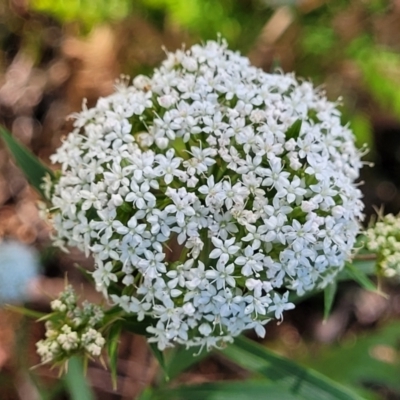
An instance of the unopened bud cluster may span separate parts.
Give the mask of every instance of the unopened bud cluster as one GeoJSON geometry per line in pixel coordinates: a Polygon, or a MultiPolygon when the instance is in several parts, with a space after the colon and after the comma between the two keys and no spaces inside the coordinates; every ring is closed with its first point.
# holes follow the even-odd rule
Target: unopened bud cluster
{"type": "Polygon", "coordinates": [[[322,91],[314,88],[308,81],[297,81],[293,74],[268,74],[250,65],[248,59],[228,50],[225,41],[219,41],[168,54],[167,59],[152,77],[137,76],[131,86],[119,84],[114,94],[99,100],[96,106],[75,115],[75,128],[51,160],[61,165],[61,178],[45,186],[52,204],[51,215],[56,231],[56,243],[61,246],[77,246],[95,259],[96,269],[93,275],[97,288],[129,314],[141,320],[148,315],[157,321],[147,329],[161,350],[177,342],[190,346],[215,346],[230,341],[244,330],[254,328],[261,337],[265,332],[264,326],[272,316],[280,320],[284,311],[294,307],[288,297],[290,289],[300,295],[317,288],[323,288],[333,280],[351,254],[362,213],[361,193],[355,184],[361,164],[351,131],[341,123],[341,116],[335,103],[329,102],[322,91]]]}
{"type": "Polygon", "coordinates": [[[395,216],[392,214],[388,214],[380,219],[375,225],[366,231],[367,240],[366,241],[366,248],[372,252],[377,253],[377,263],[380,273],[387,277],[400,276],[400,218],[395,216]]]}
{"type": "Polygon", "coordinates": [[[59,298],[52,301],[51,304],[52,313],[46,317],[46,339],[42,340],[37,343],[37,351],[41,358],[42,363],[54,363],[66,361],[71,355],[78,353],[94,357],[100,356],[102,348],[105,344],[105,340],[102,335],[97,329],[101,325],[104,315],[102,310],[99,306],[83,301],[82,306],[78,306],[77,301],[77,297],[71,286],[67,286],[64,292],[60,294],[59,298]]]}

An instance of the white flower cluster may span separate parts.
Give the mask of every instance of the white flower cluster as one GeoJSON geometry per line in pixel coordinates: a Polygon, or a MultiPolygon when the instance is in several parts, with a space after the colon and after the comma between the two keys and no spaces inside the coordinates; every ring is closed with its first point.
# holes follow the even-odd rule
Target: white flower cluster
{"type": "Polygon", "coordinates": [[[95,357],[100,356],[102,348],[105,344],[105,340],[102,335],[95,327],[101,325],[104,315],[103,311],[99,306],[84,302],[80,308],[77,304],[77,297],[71,286],[67,286],[64,292],[61,293],[58,299],[52,300],[51,305],[52,313],[47,317],[46,326],[46,339],[40,341],[36,344],[37,348],[37,353],[40,355],[42,363],[55,362],[62,362],[66,360],[73,354],[82,352],[90,356],[95,357]]]}
{"type": "Polygon", "coordinates": [[[384,216],[372,227],[366,231],[366,248],[371,251],[377,254],[377,264],[382,274],[387,277],[400,276],[400,218],[393,215],[393,214],[389,214],[384,216]]]}
{"type": "Polygon", "coordinates": [[[119,83],[115,94],[99,100],[96,106],[75,115],[75,128],[51,160],[61,165],[61,176],[55,184],[45,185],[53,206],[53,222],[56,229],[56,242],[61,246],[76,246],[95,257],[96,269],[93,275],[98,288],[128,313],[137,315],[139,320],[149,315],[158,321],[147,329],[161,350],[176,342],[192,346],[213,347],[230,340],[245,329],[252,328],[262,337],[265,332],[264,326],[272,315],[281,320],[283,311],[295,307],[288,299],[288,288],[300,294],[325,286],[332,281],[350,254],[358,232],[362,209],[361,194],[355,185],[361,164],[351,131],[341,123],[338,109],[307,81],[297,81],[292,74],[268,74],[250,65],[248,59],[228,50],[225,41],[219,41],[171,53],[152,77],[137,76],[131,86],[119,83]]]}

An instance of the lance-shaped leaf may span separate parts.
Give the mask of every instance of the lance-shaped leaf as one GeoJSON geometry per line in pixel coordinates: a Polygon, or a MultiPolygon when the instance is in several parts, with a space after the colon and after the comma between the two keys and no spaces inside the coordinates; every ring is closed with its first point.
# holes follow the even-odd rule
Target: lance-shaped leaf
{"type": "Polygon", "coordinates": [[[121,331],[121,325],[120,321],[115,321],[112,325],[108,334],[107,339],[107,350],[109,359],[109,363],[113,388],[116,389],[117,385],[117,370],[118,348],[121,331]]]}
{"type": "Polygon", "coordinates": [[[29,309],[29,308],[11,305],[7,305],[6,308],[14,312],[31,318],[40,319],[48,315],[48,314],[29,309]]]}
{"type": "Polygon", "coordinates": [[[0,135],[16,162],[23,172],[31,185],[45,198],[43,190],[41,187],[43,180],[46,175],[53,177],[52,171],[46,166],[29,150],[15,139],[11,135],[7,130],[0,126],[0,135]]]}
{"type": "Polygon", "coordinates": [[[289,360],[274,353],[262,346],[244,337],[238,337],[233,344],[229,345],[221,354],[227,358],[248,370],[259,374],[273,382],[278,382],[288,388],[291,393],[305,397],[308,400],[362,400],[361,397],[346,388],[313,370],[301,366],[289,360]]]}
{"type": "Polygon", "coordinates": [[[149,346],[154,356],[157,360],[164,373],[165,380],[168,382],[170,378],[169,377],[168,369],[166,364],[165,361],[163,352],[159,350],[156,344],[154,343],[149,343],[149,346]]]}
{"type": "Polygon", "coordinates": [[[68,369],[66,374],[64,378],[65,384],[70,396],[71,400],[94,400],[94,395],[86,379],[82,362],[78,357],[72,357],[68,363],[68,369]]]}
{"type": "Polygon", "coordinates": [[[171,380],[178,376],[182,372],[205,358],[211,354],[204,347],[201,351],[197,348],[191,348],[187,349],[182,346],[172,350],[172,355],[168,358],[167,362],[167,366],[169,377],[171,380]]]}
{"type": "Polygon", "coordinates": [[[360,284],[360,286],[367,290],[372,291],[378,292],[378,289],[374,283],[370,280],[368,276],[362,269],[357,267],[358,266],[348,263],[345,266],[345,271],[350,277],[352,279],[358,283],[360,284]]]}

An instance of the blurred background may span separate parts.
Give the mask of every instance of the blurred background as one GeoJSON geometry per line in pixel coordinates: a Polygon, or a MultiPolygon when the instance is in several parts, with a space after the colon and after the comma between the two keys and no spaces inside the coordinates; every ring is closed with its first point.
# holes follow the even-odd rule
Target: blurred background
{"type": "MultiPolygon", "coordinates": [[[[366,164],[373,162],[375,168],[365,165],[361,179],[366,205],[366,225],[375,208],[384,206],[384,212],[399,213],[400,204],[400,0],[0,0],[0,122],[46,163],[72,126],[67,115],[80,110],[83,97],[92,106],[99,97],[111,94],[116,79],[122,75],[149,74],[165,57],[164,48],[171,50],[221,36],[226,38],[230,46],[248,56],[253,64],[269,72],[279,68],[323,86],[332,101],[340,97],[343,122],[351,125],[360,147],[367,143],[370,152],[364,157],[366,164]]],[[[381,282],[382,288],[390,297],[385,298],[351,284],[341,286],[330,318],[322,325],[323,304],[321,295],[306,300],[279,325],[269,324],[265,345],[299,362],[310,366],[338,381],[364,391],[367,399],[400,399],[400,287],[398,282],[381,282]]],[[[25,290],[4,302],[24,303],[37,310],[49,311],[48,303],[64,286],[64,274],[83,296],[100,302],[74,265],[92,268],[91,261],[73,249],[67,255],[51,248],[50,229],[40,218],[36,203],[38,199],[0,142],[0,241],[0,265],[12,278],[0,275],[0,286],[14,284],[25,290]],[[31,279],[20,281],[15,277],[24,251],[28,251],[20,274],[31,279]],[[9,246],[28,246],[22,250],[10,250],[9,246]]],[[[56,371],[43,367],[32,370],[28,369],[39,362],[34,344],[45,333],[42,324],[0,308],[0,396],[2,400],[81,399],[72,373],[60,380],[56,371]]],[[[158,380],[157,365],[148,352],[142,338],[126,334],[121,341],[118,365],[118,389],[113,391],[109,374],[101,364],[91,363],[88,370],[88,386],[82,389],[92,399],[134,399],[147,385],[158,380]]],[[[180,381],[197,383],[220,379],[246,379],[246,372],[216,355],[212,355],[182,375],[180,381]]]]}

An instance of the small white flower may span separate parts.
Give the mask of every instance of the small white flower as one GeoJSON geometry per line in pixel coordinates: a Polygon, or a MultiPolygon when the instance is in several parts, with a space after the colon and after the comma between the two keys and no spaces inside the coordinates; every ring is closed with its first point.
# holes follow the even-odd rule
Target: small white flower
{"type": "Polygon", "coordinates": [[[222,262],[218,262],[216,268],[217,269],[208,270],[205,275],[207,279],[211,280],[211,283],[216,283],[217,289],[225,289],[225,284],[226,284],[232,287],[236,286],[235,279],[231,276],[234,272],[234,264],[224,265],[226,264],[222,262]]]}
{"type": "Polygon", "coordinates": [[[158,162],[159,166],[155,168],[155,173],[160,176],[163,176],[166,184],[169,185],[172,181],[174,176],[183,176],[182,172],[178,168],[181,162],[181,158],[175,157],[174,156],[175,151],[173,149],[169,149],[166,154],[166,156],[160,155],[156,155],[156,161],[158,162]]]}
{"type": "Polygon", "coordinates": [[[224,241],[215,237],[212,237],[212,242],[216,248],[211,251],[211,252],[209,256],[211,259],[220,258],[228,260],[229,259],[231,255],[235,254],[240,248],[239,246],[235,245],[234,246],[235,241],[235,237],[228,240],[224,241]]]}
{"type": "Polygon", "coordinates": [[[113,266],[112,262],[108,262],[104,264],[101,260],[99,260],[97,265],[97,269],[92,274],[97,286],[100,288],[107,287],[109,286],[111,281],[116,282],[117,282],[117,276],[112,272],[113,268],[113,266]]]}
{"type": "Polygon", "coordinates": [[[265,256],[260,252],[254,254],[254,250],[251,246],[247,246],[244,251],[244,255],[236,258],[235,263],[238,265],[242,266],[241,272],[245,277],[255,274],[255,276],[259,276],[258,272],[263,270],[263,265],[262,261],[265,256]]]}
{"type": "Polygon", "coordinates": [[[289,302],[288,303],[288,298],[289,292],[286,292],[285,294],[280,297],[277,293],[274,294],[273,301],[273,305],[269,306],[268,311],[270,312],[274,312],[275,318],[279,320],[282,320],[283,316],[283,311],[288,310],[294,309],[295,305],[293,303],[289,302]]]}

